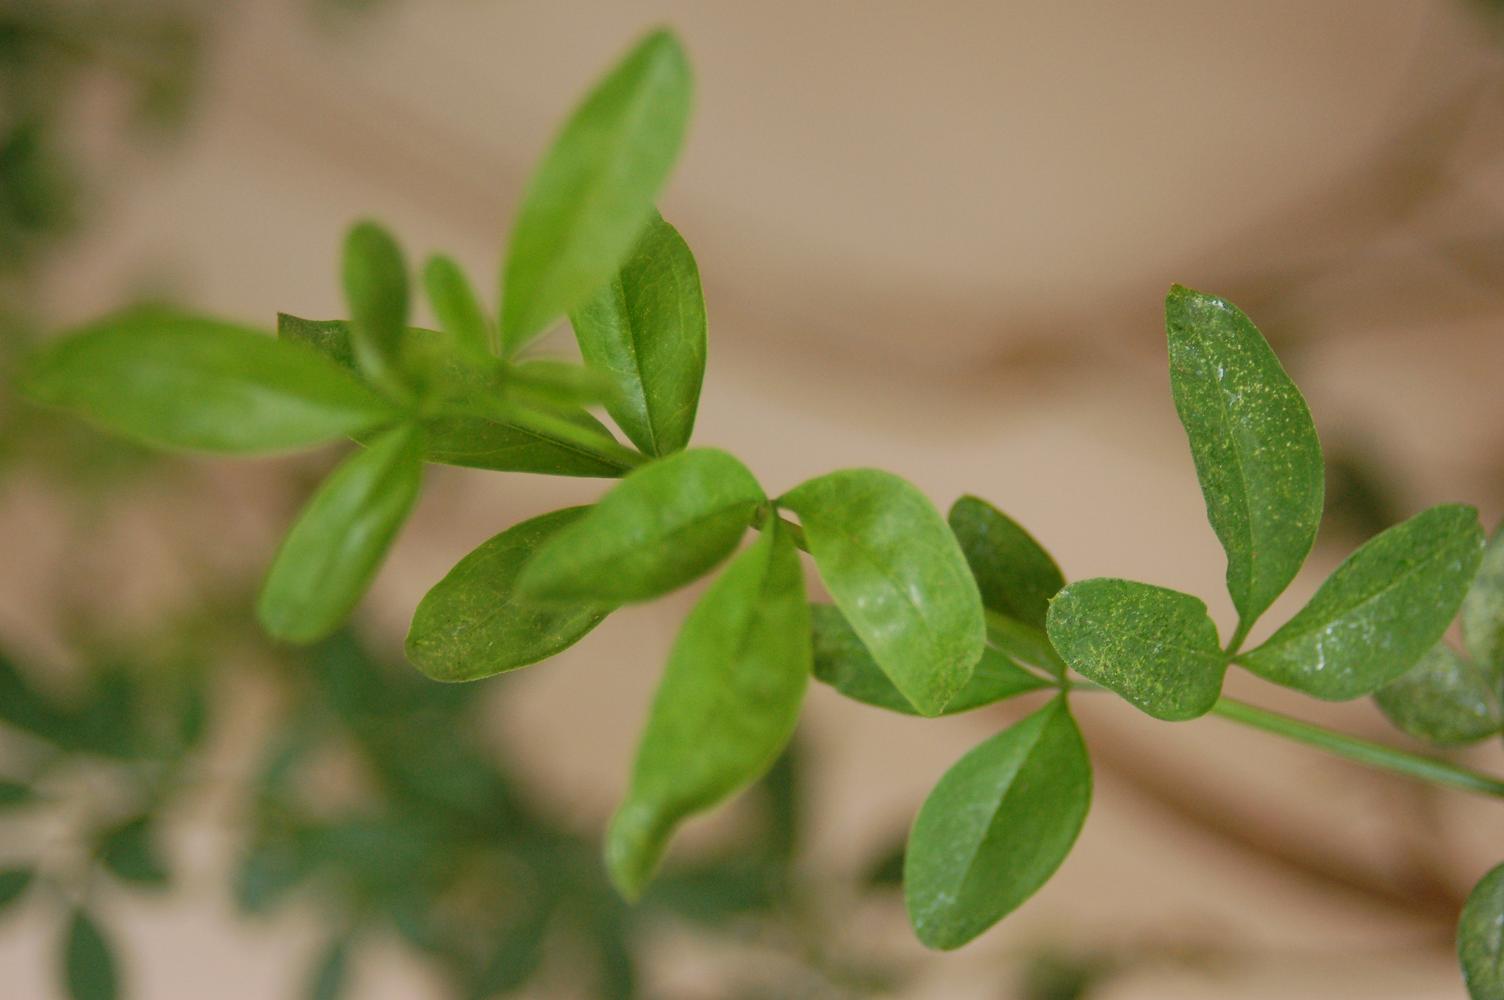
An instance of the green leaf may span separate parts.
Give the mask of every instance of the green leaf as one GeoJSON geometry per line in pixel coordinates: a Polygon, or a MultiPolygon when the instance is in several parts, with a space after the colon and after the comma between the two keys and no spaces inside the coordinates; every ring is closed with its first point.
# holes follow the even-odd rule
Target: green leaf
{"type": "Polygon", "coordinates": [[[11,809],[28,805],[36,801],[37,796],[29,784],[0,778],[0,810],[11,809]]]}
{"type": "Polygon", "coordinates": [[[346,994],[348,974],[350,943],[347,938],[341,937],[329,942],[312,969],[307,994],[310,1000],[336,1000],[346,994]]]}
{"type": "Polygon", "coordinates": [[[737,459],[718,449],[694,449],[652,462],[633,471],[603,497],[589,513],[545,543],[521,574],[519,590],[540,599],[623,603],[650,599],[683,585],[704,574],[732,552],[766,498],[754,478],[737,459]]]}
{"type": "Polygon", "coordinates": [[[1039,668],[1057,678],[1063,677],[1067,667],[1050,642],[1044,628],[1027,625],[1013,618],[988,610],[985,614],[989,644],[1020,663],[1039,668]]]}
{"type": "Polygon", "coordinates": [[[1049,600],[1065,585],[1064,577],[1052,558],[1034,538],[1017,523],[987,502],[973,496],[964,496],[954,503],[948,515],[948,521],[975,576],[984,605],[988,609],[1039,629],[1044,629],[1049,600]]]}
{"type": "Polygon", "coordinates": [[[279,550],[261,592],[257,610],[260,621],[270,634],[288,641],[309,642],[334,632],[358,603],[415,502],[422,482],[422,434],[412,427],[399,427],[373,440],[368,449],[349,457],[328,477],[301,512],[279,550]]]}
{"type": "Polygon", "coordinates": [[[10,868],[0,870],[0,913],[4,912],[17,902],[34,880],[35,872],[28,868],[10,868]]]}
{"type": "Polygon", "coordinates": [[[986,630],[978,588],[956,539],[936,509],[914,486],[888,473],[866,468],[836,472],[807,481],[778,501],[799,516],[811,554],[834,601],[884,672],[922,715],[937,716],[969,680],[985,646],[986,630]]]}
{"type": "Polygon", "coordinates": [[[671,653],[638,752],[627,797],[611,821],[606,841],[607,870],[623,895],[635,899],[652,875],[674,828],[684,817],[707,809],[757,779],[771,766],[793,733],[811,666],[809,613],[797,549],[775,519],[758,540],[739,555],[703,595],[686,620],[671,653]]]}
{"type": "Polygon", "coordinates": [[[508,356],[594,293],[618,271],[652,215],[654,202],[668,175],[684,137],[690,110],[692,83],[687,59],[675,38],[664,30],[648,35],[586,98],[563,128],[528,185],[512,234],[503,280],[502,335],[508,356]]]}
{"type": "Polygon", "coordinates": [[[442,329],[452,337],[461,350],[476,358],[491,358],[491,335],[489,322],[476,294],[461,268],[453,259],[443,255],[434,255],[427,260],[423,274],[427,296],[442,329]]]}
{"type": "Polygon", "coordinates": [[[395,377],[392,370],[398,365],[409,311],[409,281],[405,261],[395,239],[377,223],[367,220],[354,225],[346,235],[343,259],[343,286],[351,318],[352,346],[360,369],[378,384],[391,385],[395,377]]]}
{"type": "Polygon", "coordinates": [[[1240,617],[1241,636],[1294,578],[1313,544],[1323,509],[1324,477],[1320,445],[1305,401],[1258,330],[1242,312],[1225,300],[1176,285],[1167,296],[1166,313],[1172,390],[1178,414],[1188,436],[1211,524],[1227,555],[1227,588],[1240,617]]]}
{"type": "Polygon", "coordinates": [[[1236,661],[1264,678],[1325,700],[1346,700],[1370,693],[1406,672],[1440,639],[1461,603],[1481,559],[1484,537],[1475,509],[1462,505],[1442,505],[1428,510],[1377,535],[1351,555],[1318,590],[1309,603],[1258,648],[1235,657],[1236,661]]]}
{"type": "Polygon", "coordinates": [[[101,864],[118,878],[142,887],[161,888],[169,884],[170,874],[153,841],[153,832],[147,817],[138,817],[106,831],[100,839],[98,853],[101,864]]]}
{"type": "Polygon", "coordinates": [[[1091,762],[1063,697],[971,750],[941,778],[922,806],[911,832],[903,865],[907,911],[919,939],[930,948],[953,949],[969,942],[1025,901],[1046,882],[1066,857],[1084,822],[1091,796],[1091,762]]]}
{"type": "Polygon", "coordinates": [[[1440,745],[1460,745],[1477,741],[1501,732],[1501,710],[1497,676],[1459,655],[1443,644],[1438,644],[1426,653],[1419,663],[1395,680],[1378,689],[1373,697],[1385,715],[1397,728],[1418,739],[1440,745]]]}
{"type": "Polygon", "coordinates": [[[398,418],[397,410],[366,386],[314,354],[232,324],[152,310],[133,310],[104,320],[59,340],[34,358],[23,379],[24,391],[35,401],[73,411],[105,429],[152,445],[232,453],[265,452],[304,447],[371,429],[398,418]]]}
{"type": "Polygon", "coordinates": [[[706,361],[706,307],[694,257],[676,229],[655,214],[619,273],[569,315],[586,364],[611,376],[616,392],[606,409],[632,442],[648,455],[664,455],[686,448],[692,432],[706,361]]]}
{"type": "Polygon", "coordinates": [[[1504,524],[1500,524],[1487,544],[1481,563],[1461,608],[1461,630],[1466,648],[1475,660],[1495,677],[1504,676],[1504,524]]]}
{"type": "Polygon", "coordinates": [[[1188,720],[1207,713],[1218,700],[1228,661],[1219,644],[1217,630],[1201,600],[1173,590],[1125,580],[1100,578],[1076,582],[1066,587],[1052,602],[1048,618],[1048,637],[1068,665],[1083,676],[1110,689],[1152,717],[1170,721],[1188,720]]]}
{"type": "Polygon", "coordinates": [[[84,910],[74,910],[67,928],[63,953],[65,982],[72,1000],[114,1000],[118,995],[118,975],[112,949],[93,919],[84,910]]]}
{"type": "Polygon", "coordinates": [[[1504,996],[1504,864],[1489,871],[1471,892],[1462,912],[1458,928],[1458,954],[1471,1000],[1501,1000],[1504,996]]]}
{"type": "Polygon", "coordinates": [[[575,507],[540,516],[519,524],[494,537],[467,555],[422,599],[415,613],[406,643],[407,657],[429,677],[443,681],[469,681],[543,660],[572,645],[603,620],[612,606],[591,602],[565,603],[530,601],[516,590],[517,577],[537,549],[588,512],[588,507],[575,507]]]}
{"type": "MultiPolygon", "coordinates": [[[[850,699],[905,714],[918,714],[914,708],[877,664],[837,607],[816,603],[811,610],[813,632],[814,676],[850,699]]],[[[1049,681],[1023,668],[998,651],[988,648],[983,653],[969,681],[945,706],[942,714],[955,714],[1029,692],[1053,686],[1049,681]]]]}

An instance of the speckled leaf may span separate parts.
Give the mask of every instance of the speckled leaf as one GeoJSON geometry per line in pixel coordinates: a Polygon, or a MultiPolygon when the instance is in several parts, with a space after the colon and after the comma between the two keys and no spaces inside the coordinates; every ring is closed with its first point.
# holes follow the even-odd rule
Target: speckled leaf
{"type": "Polygon", "coordinates": [[[1091,770],[1085,746],[1063,699],[1058,700],[974,748],[944,775],[923,804],[910,835],[903,868],[906,908],[919,939],[930,948],[953,949],[969,942],[1028,899],[1060,866],[1078,836],[1091,798],[1091,770]]]}
{"type": "Polygon", "coordinates": [[[1182,721],[1208,713],[1219,697],[1228,660],[1219,646],[1217,631],[1202,600],[1173,590],[1120,579],[1099,578],[1076,582],[1066,587],[1051,603],[1048,620],[1048,636],[1068,665],[1083,676],[1114,691],[1151,716],[1168,721],[1182,721]]]}
{"type": "MultiPolygon", "coordinates": [[[[877,664],[837,607],[817,603],[811,607],[814,657],[814,676],[850,699],[905,714],[919,714],[877,664]]],[[[968,682],[946,705],[942,714],[955,714],[1022,694],[1053,686],[1048,680],[1020,666],[1001,652],[988,647],[983,653],[968,682]]]]}
{"type": "Polygon", "coordinates": [[[964,496],[954,503],[947,518],[976,579],[984,605],[990,610],[1039,629],[1044,628],[1049,601],[1066,583],[1053,559],[1033,537],[1013,520],[985,501],[973,496],[964,496]]]}
{"type": "Polygon", "coordinates": [[[1178,413],[1188,435],[1209,519],[1227,555],[1227,586],[1244,628],[1252,624],[1293,579],[1313,544],[1323,509],[1324,477],[1320,445],[1305,401],[1258,330],[1242,312],[1225,300],[1176,285],[1167,296],[1166,313],[1172,391],[1178,413]]]}
{"type": "Polygon", "coordinates": [[[611,376],[616,391],[605,407],[627,436],[647,455],[666,455],[687,446],[693,427],[706,361],[706,320],[705,305],[695,260],[677,230],[655,214],[620,272],[569,315],[586,364],[611,376]]]}
{"type": "Polygon", "coordinates": [[[1504,864],[1489,871],[1471,892],[1462,912],[1458,928],[1458,954],[1471,1000],[1504,1000],[1504,864]]]}
{"type": "Polygon", "coordinates": [[[1488,542],[1476,576],[1463,602],[1461,613],[1461,626],[1465,646],[1478,664],[1484,667],[1496,678],[1504,675],[1504,524],[1500,524],[1488,542]]]}
{"type": "Polygon", "coordinates": [[[1368,694],[1409,670],[1441,637],[1457,611],[1481,559],[1484,537],[1475,509],[1462,505],[1442,505],[1428,510],[1377,535],[1351,555],[1320,587],[1309,603],[1258,648],[1235,657],[1237,662],[1267,679],[1327,700],[1345,700],[1368,694]]]}
{"type": "Polygon", "coordinates": [[[588,514],[559,532],[536,553],[519,578],[520,591],[541,599],[619,603],[652,599],[703,575],[733,551],[766,497],[749,471],[734,457],[717,449],[693,449],[639,467],[617,484],[588,514]]]}
{"type": "Polygon", "coordinates": [[[71,1000],[114,1000],[119,994],[118,975],[112,949],[94,920],[84,910],[74,910],[66,929],[63,945],[63,966],[64,978],[71,1000]]]}
{"type": "Polygon", "coordinates": [[[361,598],[417,498],[421,484],[421,433],[412,427],[399,427],[372,440],[368,448],[350,457],[331,473],[301,512],[281,546],[265,581],[257,608],[259,620],[272,636],[295,642],[310,642],[330,634],[341,624],[361,598]]]}
{"type": "Polygon", "coordinates": [[[348,231],[344,245],[342,271],[344,291],[351,318],[352,345],[360,370],[379,384],[392,385],[395,381],[394,370],[398,363],[409,310],[409,278],[401,251],[392,235],[377,223],[367,220],[356,224],[348,231]]]}
{"type": "Polygon", "coordinates": [[[309,350],[277,341],[249,329],[208,319],[144,308],[115,315],[54,342],[32,360],[23,377],[22,388],[34,401],[71,410],[105,429],[156,446],[234,453],[260,453],[304,447],[371,429],[399,418],[395,408],[365,385],[309,350]]]}
{"type": "Polygon", "coordinates": [[[1442,643],[1428,651],[1417,664],[1397,679],[1381,687],[1373,696],[1386,717],[1398,728],[1417,739],[1440,745],[1460,745],[1477,741],[1501,732],[1500,692],[1497,676],[1458,654],[1442,643]]]}
{"type": "Polygon", "coordinates": [[[575,507],[546,514],[523,522],[488,540],[461,560],[418,604],[406,642],[407,657],[426,675],[440,681],[469,681],[540,661],[572,645],[603,620],[612,606],[590,602],[568,603],[531,601],[516,591],[516,580],[525,564],[539,547],[586,513],[589,507],[575,507]]]}
{"type": "Polygon", "coordinates": [[[673,34],[660,30],[647,36],[591,92],[563,128],[529,183],[513,230],[504,273],[501,326],[506,352],[510,355],[594,293],[618,271],[652,215],[653,205],[682,144],[690,111],[692,84],[688,61],[673,34]]]}
{"type": "Polygon", "coordinates": [[[766,772],[792,735],[810,670],[810,627],[801,566],[791,539],[774,522],[708,589],[687,618],[672,651],[636,756],[629,794],[611,822],[606,841],[606,860],[612,879],[625,896],[635,899],[651,876],[676,825],[686,816],[706,810],[766,772]]]}
{"type": "Polygon", "coordinates": [[[984,648],[986,631],[980,594],[958,543],[936,508],[914,486],[889,473],[867,468],[836,472],[807,481],[780,499],[779,504],[798,515],[820,576],[833,599],[882,670],[921,715],[936,716],[968,682],[984,648]]]}
{"type": "Polygon", "coordinates": [[[472,286],[459,265],[451,258],[444,255],[433,255],[425,263],[423,274],[425,291],[441,329],[451,336],[461,350],[477,358],[489,357],[491,353],[491,331],[485,312],[472,286]]]}

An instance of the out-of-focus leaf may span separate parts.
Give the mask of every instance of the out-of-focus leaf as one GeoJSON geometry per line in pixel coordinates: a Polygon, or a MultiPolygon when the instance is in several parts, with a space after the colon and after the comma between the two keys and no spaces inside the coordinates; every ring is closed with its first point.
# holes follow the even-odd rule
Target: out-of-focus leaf
{"type": "MultiPolygon", "coordinates": [[[[850,699],[913,716],[917,711],[883,672],[839,610],[832,605],[816,604],[811,609],[813,632],[814,676],[850,699]]],[[[968,682],[944,707],[942,714],[954,714],[1051,686],[1049,681],[1019,666],[1000,652],[987,647],[968,682]]]]}
{"type": "Polygon", "coordinates": [[[949,512],[948,521],[975,576],[983,602],[988,609],[1038,629],[1044,629],[1049,600],[1065,585],[1065,579],[1053,559],[1035,539],[1016,522],[985,501],[973,496],[964,496],[955,502],[949,512]]]}
{"type": "Polygon", "coordinates": [[[266,580],[257,606],[258,618],[270,634],[289,641],[310,642],[334,632],[358,603],[417,499],[422,479],[422,435],[415,427],[399,427],[372,441],[368,449],[347,459],[326,480],[304,508],[280,548],[266,580]]]}
{"type": "Polygon", "coordinates": [[[1378,535],[1357,550],[1326,580],[1306,605],[1258,648],[1235,657],[1236,661],[1266,679],[1327,700],[1346,700],[1370,693],[1406,672],[1439,640],[1458,609],[1481,560],[1484,537],[1474,508],[1456,504],[1434,507],[1378,535]]]}
{"type": "Polygon", "coordinates": [[[337,1000],[346,995],[349,976],[350,941],[344,937],[338,937],[326,946],[313,967],[309,977],[307,995],[310,1000],[337,1000]]]}
{"type": "Polygon", "coordinates": [[[75,910],[71,916],[66,932],[63,947],[64,978],[72,1000],[115,1000],[119,993],[118,976],[113,950],[95,922],[84,910],[75,910]]]}
{"type": "Polygon", "coordinates": [[[1462,606],[1461,625],[1466,648],[1477,663],[1496,677],[1504,676],[1504,524],[1500,524],[1489,540],[1475,577],[1462,606]]]}
{"type": "Polygon", "coordinates": [[[688,61],[673,34],[659,30],[646,37],[592,90],[560,132],[527,187],[510,240],[502,287],[501,331],[509,356],[604,285],[618,270],[651,217],[655,200],[679,151],[689,117],[692,85],[688,61]]]}
{"type": "Polygon", "coordinates": [[[33,803],[36,799],[35,792],[30,785],[20,782],[0,778],[0,810],[6,810],[24,806],[33,803]]]}
{"type": "Polygon", "coordinates": [[[445,681],[473,680],[546,659],[573,644],[603,620],[612,606],[593,602],[536,602],[517,592],[516,583],[519,573],[538,548],[588,511],[587,507],[574,507],[533,518],[495,536],[467,555],[423,598],[415,612],[406,644],[408,658],[429,677],[445,681]]]}
{"type": "Polygon", "coordinates": [[[540,548],[519,577],[519,591],[543,599],[622,603],[651,599],[687,583],[710,570],[733,550],[766,498],[752,475],[737,459],[718,449],[694,449],[652,462],[630,473],[584,516],[564,528],[540,548]]]}
{"type": "Polygon", "coordinates": [[[1313,545],[1323,510],[1324,475],[1320,445],[1307,404],[1258,330],[1242,312],[1225,300],[1176,285],[1165,300],[1172,391],[1178,413],[1189,439],[1210,521],[1227,555],[1227,585],[1244,632],[1290,583],[1313,545]]]}
{"type": "Polygon", "coordinates": [[[1471,1000],[1500,1000],[1504,995],[1504,864],[1492,869],[1478,884],[1469,895],[1460,919],[1457,936],[1459,958],[1471,1000]]]}
{"type": "Polygon", "coordinates": [[[649,880],[676,825],[686,817],[709,808],[766,772],[792,735],[810,669],[809,619],[797,549],[775,520],[705,593],[685,622],[671,654],[638,750],[628,796],[609,824],[605,854],[612,880],[626,897],[635,899],[649,880]]]}
{"type": "Polygon", "coordinates": [[[19,900],[35,879],[35,871],[29,868],[7,868],[0,871],[0,913],[3,913],[19,900]]]}
{"type": "Polygon", "coordinates": [[[343,286],[351,317],[352,347],[360,369],[375,382],[391,386],[395,383],[394,368],[398,365],[409,308],[409,284],[405,261],[395,239],[379,224],[366,220],[354,225],[346,235],[343,257],[343,286]]]}
{"type": "Polygon", "coordinates": [[[686,448],[692,432],[705,367],[706,351],[706,312],[698,271],[691,251],[675,229],[655,213],[619,273],[569,315],[585,362],[595,369],[609,374],[616,390],[606,409],[626,434],[645,454],[661,456],[686,448]]]}
{"type": "Polygon", "coordinates": [[[169,871],[154,842],[152,825],[147,817],[138,817],[104,832],[100,838],[98,850],[99,861],[116,877],[138,886],[156,889],[165,888],[170,880],[169,871]]]}
{"type": "Polygon", "coordinates": [[[424,268],[424,283],[429,301],[442,329],[451,336],[462,351],[479,358],[489,357],[491,352],[490,326],[476,294],[461,268],[453,259],[443,255],[435,255],[429,258],[424,268]]]}
{"type": "Polygon", "coordinates": [[[914,486],[889,473],[866,468],[835,472],[804,482],[777,502],[799,516],[808,546],[822,578],[834,601],[879,666],[921,715],[937,716],[969,680],[985,646],[986,627],[978,588],[955,536],[933,505],[914,486]]]}
{"type": "Polygon", "coordinates": [[[1374,693],[1375,702],[1394,725],[1415,738],[1439,745],[1457,745],[1471,743],[1499,733],[1501,726],[1501,711],[1498,678],[1441,643],[1425,654],[1418,664],[1374,693]]]}

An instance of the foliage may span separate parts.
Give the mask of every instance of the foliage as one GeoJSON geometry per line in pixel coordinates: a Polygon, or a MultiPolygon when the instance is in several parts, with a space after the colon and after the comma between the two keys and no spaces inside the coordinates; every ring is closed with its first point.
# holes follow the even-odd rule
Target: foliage
{"type": "MultiPolygon", "coordinates": [[[[1318,698],[1344,700],[1376,693],[1409,732],[1497,735],[1430,652],[1465,602],[1469,653],[1498,694],[1498,534],[1489,549],[1473,508],[1436,506],[1368,540],[1261,646],[1242,648],[1253,626],[1295,578],[1313,544],[1323,502],[1323,460],[1309,408],[1252,321],[1226,300],[1175,285],[1165,302],[1171,385],[1214,531],[1227,556],[1227,590],[1239,619],[1225,645],[1200,598],[1131,580],[1066,581],[1046,551],[1015,522],[976,498],[962,498],[947,521],[918,489],[888,472],[853,468],[817,477],[771,499],[740,460],[713,448],[686,448],[704,370],[704,301],[688,247],[654,207],[684,133],[692,95],[687,61],[670,33],[653,32],[583,99],[528,185],[507,252],[495,322],[454,265],[439,257],[423,273],[440,331],[410,328],[409,274],[396,240],[371,221],[351,229],[342,263],[349,322],[282,319],[277,342],[206,320],[115,318],[61,340],[33,358],[23,382],[30,395],[142,440],[223,452],[300,445],[350,433],[362,446],[315,493],[278,555],[261,596],[261,620],[275,636],[306,641],[330,634],[354,607],[416,498],[424,460],[520,472],[621,478],[592,508],[520,524],[465,559],[418,608],[408,649],[429,676],[464,680],[515,668],[568,646],[616,606],[661,596],[730,562],[693,609],[669,658],[624,801],[606,837],[608,871],[627,897],[643,892],[678,823],[756,781],[790,739],[809,673],[864,702],[930,716],[1048,688],[1047,705],[980,744],[943,776],[917,817],[902,866],[909,912],[921,941],[958,948],[1027,900],[1066,858],[1089,808],[1091,765],[1068,703],[1100,685],[1156,718],[1185,721],[1211,712],[1414,776],[1500,795],[1504,784],[1459,768],[1282,719],[1220,696],[1230,666],[1318,698]],[[571,317],[584,365],[536,357],[536,339],[561,317],[571,317]],[[835,604],[810,613],[795,549],[806,550],[835,604]],[[588,408],[604,408],[636,448],[624,445],[588,408]]],[[[424,810],[270,828],[244,887],[257,906],[308,876],[295,858],[357,860],[396,835],[421,846],[406,864],[346,872],[350,893],[381,907],[427,886],[473,885],[488,872],[459,872],[465,842],[424,810]]],[[[538,956],[520,931],[569,917],[610,937],[623,911],[596,898],[585,911],[544,893],[488,923],[400,924],[412,940],[450,949],[483,994],[515,982],[538,956]],[[478,926],[505,953],[463,951],[478,926]]],[[[331,702],[389,782],[410,781],[410,748],[382,745],[382,713],[443,713],[444,696],[382,690],[374,707],[349,701],[360,666],[349,654],[328,676],[331,702]]],[[[503,838],[519,808],[511,790],[467,764],[467,749],[436,724],[428,750],[456,756],[441,774],[488,789],[459,833],[503,838]]],[[[1496,892],[1486,887],[1464,921],[1462,953],[1474,997],[1500,1000],[1487,929],[1496,892]]],[[[340,979],[349,941],[337,936],[317,974],[320,984],[340,979]]],[[[530,871],[544,883],[577,858],[543,849],[530,871]]],[[[448,809],[456,790],[447,782],[410,791],[448,809]]]]}

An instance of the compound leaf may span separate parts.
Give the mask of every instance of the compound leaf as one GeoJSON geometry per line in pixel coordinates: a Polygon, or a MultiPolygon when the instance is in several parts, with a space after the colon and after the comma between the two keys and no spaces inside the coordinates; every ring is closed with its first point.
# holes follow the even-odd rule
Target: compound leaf
{"type": "Polygon", "coordinates": [[[590,508],[575,507],[546,514],[523,522],[488,540],[461,560],[418,604],[406,642],[407,657],[427,676],[440,681],[469,681],[536,662],[566,649],[600,623],[612,609],[611,605],[591,602],[533,602],[517,591],[517,578],[531,556],[562,529],[578,521],[590,508]]]}
{"type": "Polygon", "coordinates": [[[1172,722],[1194,718],[1207,713],[1218,700],[1228,661],[1219,644],[1217,630],[1201,600],[1173,590],[1125,580],[1100,578],[1076,582],[1066,587],[1051,603],[1048,619],[1049,638],[1069,666],[1083,676],[1114,691],[1151,716],[1172,722]]]}
{"type": "Polygon", "coordinates": [[[750,472],[733,456],[717,449],[693,449],[642,466],[625,477],[587,514],[546,541],[524,570],[518,584],[521,592],[540,599],[618,603],[647,600],[679,587],[704,574],[732,552],[766,498],[750,472]]]}
{"type": "Polygon", "coordinates": [[[623,895],[635,899],[652,874],[676,824],[685,817],[708,808],[765,773],[792,736],[811,666],[809,613],[798,554],[786,532],[774,520],[757,541],[742,552],[704,594],[686,620],[669,658],[637,755],[628,796],[610,823],[606,846],[607,868],[623,895]]]}
{"type": "Polygon", "coordinates": [[[1375,536],[1356,551],[1323,583],[1309,603],[1258,648],[1235,657],[1237,662],[1269,680],[1327,700],[1346,700],[1370,693],[1406,672],[1439,640],[1454,617],[1477,570],[1485,539],[1474,508],[1453,504],[1434,507],[1375,536]]]}
{"type": "Polygon", "coordinates": [[[692,84],[688,61],[673,34],[659,30],[646,37],[591,92],[562,129],[527,187],[512,234],[503,277],[501,327],[505,351],[509,356],[607,283],[621,266],[652,215],[654,202],[668,175],[684,137],[690,111],[692,84]]]}
{"type": "Polygon", "coordinates": [[[1374,693],[1375,701],[1388,719],[1398,728],[1413,737],[1439,745],[1457,745],[1471,743],[1498,733],[1502,727],[1498,676],[1480,667],[1442,643],[1430,649],[1415,666],[1374,693]]]}
{"type": "Polygon", "coordinates": [[[1504,864],[1488,872],[1472,891],[1464,907],[1458,926],[1458,954],[1471,1000],[1499,1000],[1504,997],[1504,864]]]}
{"type": "Polygon", "coordinates": [[[665,455],[686,447],[692,432],[706,361],[706,312],[699,276],[693,255],[675,228],[655,214],[619,273],[569,315],[586,364],[610,376],[615,390],[605,407],[630,440],[648,455],[665,455]]]}
{"type": "Polygon", "coordinates": [[[422,442],[420,430],[405,425],[374,438],[367,449],[347,458],[322,484],[300,514],[278,552],[263,587],[257,609],[259,620],[271,635],[290,641],[310,642],[330,634],[343,622],[365,591],[420,492],[422,473],[422,442]]]}
{"type": "Polygon", "coordinates": [[[1225,300],[1176,285],[1165,300],[1172,390],[1176,408],[1190,443],[1209,518],[1227,556],[1227,588],[1240,617],[1240,635],[1292,581],[1313,544],[1323,510],[1324,476],[1320,446],[1307,404],[1258,330],[1242,312],[1225,300]]]}
{"type": "Polygon", "coordinates": [[[914,486],[889,473],[868,469],[839,471],[807,481],[780,499],[778,504],[798,514],[813,559],[836,604],[885,674],[922,715],[935,716],[967,684],[985,646],[986,630],[981,599],[959,544],[938,511],[914,486]]]}
{"type": "Polygon", "coordinates": [[[973,496],[962,496],[949,510],[948,521],[971,568],[986,608],[1039,629],[1044,629],[1049,600],[1065,585],[1064,577],[1053,559],[1033,537],[1016,522],[987,502],[973,496]]]}
{"type": "Polygon", "coordinates": [[[910,919],[920,940],[931,948],[953,949],[967,943],[1016,908],[1044,884],[1064,860],[1082,827],[1091,797],[1091,770],[1086,748],[1063,699],[1058,700],[977,746],[952,767],[929,794],[914,823],[903,864],[905,900],[910,919]]]}

